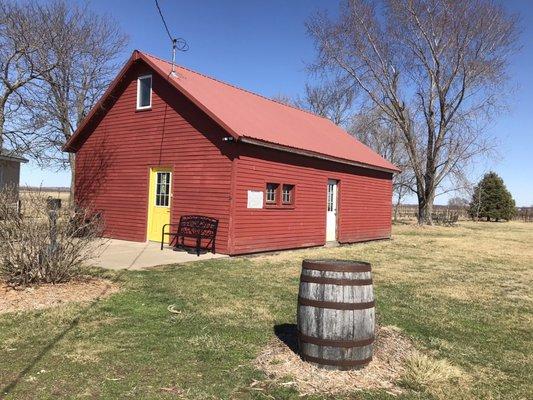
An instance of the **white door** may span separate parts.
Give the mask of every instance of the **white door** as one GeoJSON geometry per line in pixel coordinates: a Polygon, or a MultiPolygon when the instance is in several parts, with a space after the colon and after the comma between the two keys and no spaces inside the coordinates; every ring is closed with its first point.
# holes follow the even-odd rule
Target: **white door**
{"type": "Polygon", "coordinates": [[[327,195],[327,210],[326,241],[333,241],[337,240],[337,212],[338,182],[335,180],[328,180],[327,195]]]}

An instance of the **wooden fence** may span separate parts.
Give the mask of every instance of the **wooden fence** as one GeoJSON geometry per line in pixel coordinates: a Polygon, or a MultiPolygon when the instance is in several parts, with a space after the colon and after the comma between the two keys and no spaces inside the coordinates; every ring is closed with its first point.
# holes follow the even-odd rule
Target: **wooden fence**
{"type": "MultiPolygon", "coordinates": [[[[418,206],[410,204],[403,204],[398,206],[393,206],[393,211],[392,213],[393,219],[399,220],[412,219],[417,219],[418,215],[418,206]]],[[[454,214],[458,215],[459,220],[466,220],[471,219],[468,213],[468,208],[466,207],[449,206],[439,205],[434,205],[433,210],[434,214],[443,214],[447,215],[454,214]]],[[[533,207],[517,207],[517,212],[514,219],[515,220],[527,222],[533,222],[533,207]]]]}
{"type": "MultiPolygon", "coordinates": [[[[413,219],[418,219],[418,205],[403,204],[398,206],[393,206],[392,217],[398,220],[413,219]]],[[[434,205],[433,208],[433,214],[442,214],[446,215],[457,214],[459,219],[462,220],[469,219],[468,212],[467,208],[463,207],[454,207],[450,206],[434,205]]]]}
{"type": "Polygon", "coordinates": [[[515,220],[520,220],[526,222],[533,222],[533,207],[518,207],[517,210],[517,214],[515,218],[515,220]]]}

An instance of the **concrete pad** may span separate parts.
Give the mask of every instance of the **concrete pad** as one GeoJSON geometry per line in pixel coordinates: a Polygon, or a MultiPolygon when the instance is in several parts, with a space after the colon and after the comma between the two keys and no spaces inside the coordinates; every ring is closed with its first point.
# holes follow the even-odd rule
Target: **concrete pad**
{"type": "Polygon", "coordinates": [[[126,241],[113,239],[106,239],[101,250],[101,254],[93,261],[93,265],[108,269],[119,270],[123,269],[138,270],[161,265],[184,263],[208,259],[228,257],[227,255],[206,253],[199,256],[183,251],[175,251],[167,246],[162,250],[160,250],[160,244],[155,242],[147,242],[143,243],[126,241]]]}

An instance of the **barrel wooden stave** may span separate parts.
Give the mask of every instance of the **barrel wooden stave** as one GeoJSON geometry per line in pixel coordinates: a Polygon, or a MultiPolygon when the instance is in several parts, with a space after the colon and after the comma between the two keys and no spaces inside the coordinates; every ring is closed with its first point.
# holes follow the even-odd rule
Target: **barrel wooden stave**
{"type": "MultiPolygon", "coordinates": [[[[367,271],[360,272],[355,268],[356,272],[340,271],[324,271],[306,268],[321,268],[320,263],[339,265],[341,270],[348,268],[355,263],[322,260],[315,263],[306,260],[302,269],[302,280],[300,284],[298,315],[298,329],[303,338],[299,341],[302,358],[312,362],[321,367],[331,369],[352,369],[359,368],[367,364],[371,358],[373,349],[372,345],[375,327],[375,311],[372,304],[374,299],[370,268],[367,263],[367,271]],[[362,306],[366,308],[342,310],[305,305],[300,304],[305,301],[300,299],[308,299],[330,303],[354,305],[354,307],[362,306]],[[308,277],[338,281],[345,284],[305,282],[305,277],[308,277]],[[310,343],[305,337],[317,338],[320,344],[310,343]],[[342,341],[343,346],[329,344],[328,340],[342,341]],[[357,346],[346,347],[353,341],[359,342],[357,346]]],[[[327,265],[321,267],[328,269],[327,265]]]]}

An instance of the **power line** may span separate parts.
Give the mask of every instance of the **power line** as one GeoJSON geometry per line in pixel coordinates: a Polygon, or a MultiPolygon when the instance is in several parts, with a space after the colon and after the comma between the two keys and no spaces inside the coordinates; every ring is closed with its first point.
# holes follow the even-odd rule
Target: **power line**
{"type": "Polygon", "coordinates": [[[161,9],[158,0],[154,0],[159,14],[163,23],[166,32],[172,44],[176,46],[177,50],[183,51],[187,51],[189,48],[188,44],[185,39],[180,37],[178,38],[174,38],[171,33],[169,29],[161,9]]]}
{"type": "Polygon", "coordinates": [[[162,21],[167,34],[172,44],[172,66],[171,75],[174,75],[175,58],[176,50],[184,52],[188,50],[189,46],[185,39],[180,37],[178,38],[173,37],[169,29],[161,9],[158,0],[155,0],[155,4],[162,21]]]}
{"type": "Polygon", "coordinates": [[[167,24],[162,13],[162,11],[159,5],[158,0],[155,0],[155,3],[164,26],[169,37],[172,42],[174,39],[171,34],[167,24]]]}

